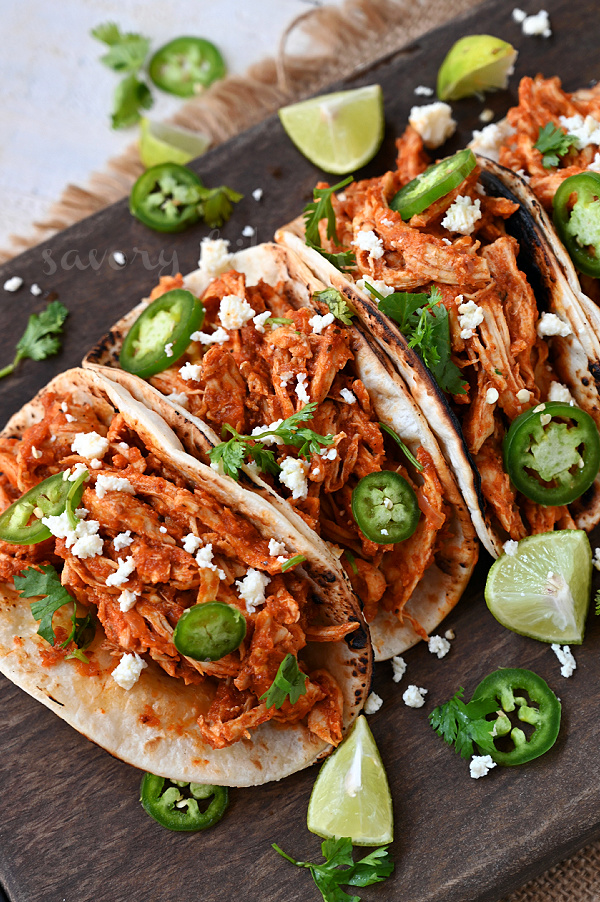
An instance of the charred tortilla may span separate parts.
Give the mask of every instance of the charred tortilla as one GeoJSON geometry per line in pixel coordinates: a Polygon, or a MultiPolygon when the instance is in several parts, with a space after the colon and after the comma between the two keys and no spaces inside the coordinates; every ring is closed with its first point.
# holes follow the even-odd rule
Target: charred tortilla
{"type": "Polygon", "coordinates": [[[59,537],[29,547],[0,543],[0,671],[93,741],[126,762],[153,773],[187,781],[232,785],[253,785],[279,779],[313,763],[337,744],[362,707],[369,688],[372,658],[367,632],[357,604],[338,566],[261,497],[225,479],[185,452],[180,441],[158,414],[134,399],[124,388],[91,371],[71,370],[56,378],[8,422],[0,439],[1,486],[4,506],[49,475],[83,465],[90,475],[77,516],[96,523],[102,542],[101,552],[77,552],[59,537]],[[88,663],[67,656],[73,647],[57,647],[69,627],[70,605],[54,614],[55,646],[39,636],[28,600],[16,593],[11,577],[25,568],[53,564],[67,590],[98,620],[95,638],[86,652],[88,663]],[[211,664],[184,658],[172,643],[173,628],[184,609],[210,597],[239,607],[247,621],[247,637],[237,650],[211,664]],[[308,676],[307,691],[296,704],[270,709],[258,698],[288,651],[308,676]],[[107,438],[108,449],[94,463],[71,449],[75,436],[92,432],[107,438]],[[118,684],[112,674],[124,654],[137,654],[146,666],[130,689],[118,684]],[[238,585],[252,569],[263,577],[266,597],[252,609],[238,585]],[[285,547],[285,557],[302,554],[306,560],[285,572],[267,546],[274,535],[285,547]],[[129,556],[134,569],[116,576],[129,556]],[[122,603],[125,590],[134,596],[132,607],[122,603]],[[198,548],[205,550],[203,562],[193,555],[198,548]]]}
{"type": "Polygon", "coordinates": [[[307,495],[297,498],[275,479],[246,467],[247,476],[322,554],[335,554],[364,604],[377,660],[386,660],[428,636],[461,597],[477,557],[477,544],[468,511],[431,430],[387,356],[375,347],[362,326],[346,326],[335,319],[316,333],[309,321],[314,315],[327,316],[328,307],[312,297],[325,287],[293,253],[275,245],[262,245],[234,256],[235,271],[224,274],[208,290],[202,270],[185,278],[186,286],[202,293],[206,309],[205,331],[215,322],[220,297],[233,293],[246,297],[256,311],[268,310],[287,321],[276,330],[257,331],[250,320],[219,348],[189,353],[147,383],[117,368],[122,340],[135,319],[134,311],[118,323],[84,362],[86,366],[111,367],[110,376],[125,385],[137,398],[157,410],[167,420],[190,452],[203,455],[201,435],[208,437],[207,424],[213,431],[212,440],[217,445],[224,423],[229,423],[242,433],[264,427],[302,407],[297,379],[304,382],[309,398],[319,403],[310,427],[322,434],[336,435],[332,460],[314,453],[306,469],[307,495]],[[361,535],[349,511],[350,488],[365,473],[384,468],[398,469],[414,482],[422,512],[417,532],[405,542],[392,546],[376,546],[361,535]],[[411,467],[392,439],[384,438],[379,422],[388,425],[423,464],[423,476],[411,467]],[[197,380],[182,381],[178,370],[189,365],[201,367],[197,380]],[[164,397],[184,393],[187,409],[164,397]],[[219,395],[224,382],[230,391],[219,395]]]}

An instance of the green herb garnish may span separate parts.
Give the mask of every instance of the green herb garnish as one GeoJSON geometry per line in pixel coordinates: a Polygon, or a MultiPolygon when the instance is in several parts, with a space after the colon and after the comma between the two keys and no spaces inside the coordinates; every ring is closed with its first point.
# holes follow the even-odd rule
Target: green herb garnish
{"type": "Polygon", "coordinates": [[[543,167],[547,169],[558,166],[560,161],[559,158],[567,154],[571,146],[576,146],[577,142],[577,138],[573,135],[567,133],[564,129],[555,126],[550,121],[547,125],[539,129],[538,139],[533,146],[543,154],[542,161],[543,167]]]}
{"type": "Polygon", "coordinates": [[[276,844],[271,844],[275,851],[295,866],[308,869],[325,902],[360,902],[360,897],[356,895],[351,896],[341,889],[341,885],[359,887],[363,887],[384,881],[393,872],[394,864],[386,847],[380,847],[354,863],[352,843],[349,837],[334,837],[323,842],[321,848],[325,863],[321,864],[299,861],[288,855],[276,844]]]}
{"type": "Polygon", "coordinates": [[[306,556],[299,554],[287,560],[281,567],[281,572],[285,572],[291,568],[307,560],[306,556]]]}
{"type": "Polygon", "coordinates": [[[352,324],[351,317],[355,315],[344,295],[335,288],[327,288],[314,294],[312,298],[325,304],[336,319],[348,326],[352,324]]]}
{"type": "Polygon", "coordinates": [[[467,704],[461,699],[465,689],[461,687],[452,699],[442,705],[435,708],[429,716],[429,722],[435,731],[464,758],[468,758],[474,753],[473,742],[481,749],[487,752],[494,751],[494,746],[492,734],[496,722],[486,720],[486,716],[495,712],[498,708],[498,704],[495,699],[488,699],[473,700],[467,704]]]}
{"type": "Polygon", "coordinates": [[[200,218],[211,228],[220,228],[230,217],[233,210],[233,204],[238,202],[242,199],[243,195],[226,186],[221,186],[211,189],[204,188],[200,199],[199,208],[200,218]]]}
{"type": "Polygon", "coordinates": [[[150,40],[136,33],[123,33],[115,23],[107,23],[97,27],[91,31],[92,36],[109,47],[108,52],[100,58],[103,63],[114,71],[126,74],[115,90],[111,118],[112,128],[117,129],[127,127],[140,121],[141,110],[149,109],[154,103],[148,84],[138,76],[147,56],[150,46],[150,40]]]}
{"type": "Polygon", "coordinates": [[[408,448],[393,429],[386,425],[380,422],[378,425],[385,433],[392,437],[399,446],[406,457],[419,472],[423,472],[423,465],[421,465],[408,448]]]}
{"type": "Polygon", "coordinates": [[[60,301],[53,301],[39,314],[35,313],[30,315],[25,332],[16,346],[16,354],[13,362],[0,370],[0,378],[12,373],[21,360],[28,358],[38,361],[43,360],[58,353],[61,347],[60,333],[69,311],[60,301]]]}
{"type": "Polygon", "coordinates": [[[335,192],[342,189],[353,181],[354,177],[350,176],[330,188],[315,188],[313,194],[313,201],[306,205],[303,212],[305,223],[305,241],[306,245],[317,251],[337,268],[342,271],[356,264],[355,254],[351,252],[341,252],[336,254],[327,252],[323,249],[319,229],[319,222],[323,219],[327,219],[327,229],[326,234],[328,239],[333,240],[336,246],[340,245],[336,230],[336,221],[331,198],[335,192]]]}
{"type": "Polygon", "coordinates": [[[594,599],[595,609],[595,613],[600,616],[600,588],[596,591],[594,599]]]}
{"type": "Polygon", "coordinates": [[[241,435],[229,424],[223,425],[223,433],[228,432],[234,437],[226,442],[222,442],[208,453],[212,464],[222,464],[224,473],[237,481],[239,477],[239,470],[247,459],[254,462],[261,471],[277,475],[280,470],[273,452],[264,448],[261,443],[261,439],[269,437],[279,437],[283,444],[293,446],[299,450],[299,456],[308,457],[313,453],[317,453],[322,447],[330,445],[335,440],[333,435],[323,436],[306,427],[301,428],[300,424],[312,418],[317,406],[316,402],[312,402],[293,414],[274,429],[267,428],[255,435],[241,435]]]}
{"type": "Polygon", "coordinates": [[[344,553],[347,559],[354,574],[358,576],[358,568],[355,561],[355,556],[348,549],[344,549],[344,553]]]}
{"type": "Polygon", "coordinates": [[[274,706],[279,710],[288,697],[292,706],[296,703],[302,694],[306,694],[306,682],[308,678],[299,668],[297,658],[292,654],[288,652],[281,663],[274,680],[269,689],[259,699],[265,700],[267,708],[274,706]]]}

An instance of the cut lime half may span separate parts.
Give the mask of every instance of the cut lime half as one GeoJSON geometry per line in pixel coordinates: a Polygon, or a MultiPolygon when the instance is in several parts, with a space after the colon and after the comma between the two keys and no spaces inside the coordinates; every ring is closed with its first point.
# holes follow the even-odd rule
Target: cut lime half
{"type": "Polygon", "coordinates": [[[361,88],[324,95],[281,108],[278,113],[284,129],[299,150],[315,165],[327,172],[335,174],[347,174],[363,166],[373,158],[381,144],[384,132],[383,97],[380,85],[372,85],[361,88]]]}
{"type": "Polygon", "coordinates": [[[346,738],[321,768],[313,789],[308,807],[307,826],[310,831],[324,838],[337,837],[350,837],[354,845],[374,846],[389,843],[393,838],[393,816],[391,795],[385,770],[376,744],[365,717],[361,714],[346,738]]]}
{"type": "Polygon", "coordinates": [[[490,35],[469,35],[456,42],[449,51],[438,72],[437,93],[441,100],[457,100],[467,96],[481,94],[486,91],[505,88],[513,71],[518,52],[509,43],[490,35]]]}
{"type": "Polygon", "coordinates": [[[520,541],[514,554],[504,554],[490,568],[485,589],[485,599],[491,613],[503,626],[522,635],[549,643],[582,644],[590,599],[592,564],[591,548],[586,533],[581,530],[562,530],[534,535],[520,541]]]}
{"type": "Polygon", "coordinates": [[[140,121],[140,133],[139,148],[141,161],[146,168],[161,164],[170,162],[184,165],[191,160],[203,154],[207,149],[211,142],[210,138],[202,134],[166,123],[154,122],[144,117],[140,121]]]}

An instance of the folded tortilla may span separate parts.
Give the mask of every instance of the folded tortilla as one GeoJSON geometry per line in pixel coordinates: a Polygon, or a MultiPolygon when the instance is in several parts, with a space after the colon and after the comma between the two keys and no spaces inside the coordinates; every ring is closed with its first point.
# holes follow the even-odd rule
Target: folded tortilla
{"type": "MultiPolygon", "coordinates": [[[[454,478],[426,421],[388,357],[378,349],[361,325],[345,327],[336,321],[336,330],[347,330],[351,337],[352,359],[348,365],[366,391],[374,413],[370,420],[386,424],[398,435],[413,454],[424,453],[432,463],[441,490],[444,521],[431,544],[426,543],[427,536],[414,535],[405,569],[409,580],[411,567],[424,569],[399,611],[380,602],[373,620],[369,608],[370,600],[381,587],[371,590],[374,580],[381,580],[381,572],[361,561],[361,551],[345,543],[343,534],[320,523],[320,535],[312,528],[305,511],[292,505],[275,479],[270,485],[252,466],[244,468],[251,483],[322,553],[340,559],[355,589],[365,602],[376,660],[385,660],[402,652],[433,631],[457,602],[466,586],[477,558],[478,546],[469,515],[454,478]],[[352,554],[342,553],[346,547],[352,554]]],[[[205,459],[202,437],[210,437],[210,426],[175,401],[167,398],[183,358],[170,370],[152,379],[150,384],[118,368],[119,353],[125,335],[147,302],[146,300],[121,320],[85,359],[84,366],[97,368],[125,386],[136,398],[159,412],[177,434],[188,451],[205,459]],[[197,432],[190,431],[190,424],[197,428],[197,432]]],[[[307,308],[314,314],[328,313],[328,307],[313,300],[313,295],[325,287],[296,255],[283,247],[267,243],[234,255],[230,265],[243,276],[247,287],[263,284],[265,292],[272,291],[274,312],[279,304],[288,304],[297,311],[307,308]]],[[[201,297],[207,289],[207,274],[201,269],[185,278],[185,286],[201,297]]],[[[198,392],[198,386],[178,380],[174,397],[189,385],[190,391],[198,392]]],[[[337,390],[326,394],[323,403],[334,405],[333,397],[339,397],[337,390]]],[[[224,378],[224,364],[215,364],[217,381],[224,378]]],[[[221,437],[212,432],[212,442],[218,444],[221,437]]],[[[348,370],[345,366],[340,369],[342,379],[348,370]]],[[[401,583],[403,574],[401,569],[396,578],[401,583]]],[[[392,546],[377,546],[384,552],[392,546]]],[[[399,462],[406,461],[398,450],[399,462]]]]}
{"type": "MultiPolygon", "coordinates": [[[[299,254],[319,279],[343,293],[373,337],[393,361],[425,416],[454,472],[480,540],[493,556],[501,554],[505,540],[514,537],[498,519],[481,489],[481,476],[465,439],[462,428],[468,407],[455,403],[451,405],[420,357],[409,345],[396,323],[382,313],[368,291],[356,284],[361,278],[368,282],[383,278],[376,268],[381,259],[375,259],[372,273],[357,269],[342,273],[315,250],[304,245],[304,222],[300,217],[278,231],[276,240],[299,254]]],[[[600,401],[597,378],[600,373],[600,344],[587,319],[588,306],[584,308],[557,259],[554,245],[527,209],[522,206],[506,220],[506,229],[520,244],[518,265],[533,289],[539,310],[559,316],[571,329],[570,335],[546,338],[552,364],[562,386],[566,387],[577,405],[589,413],[600,428],[600,401]]],[[[389,209],[383,196],[387,190],[396,191],[399,185],[389,188],[398,174],[389,173],[378,182],[363,183],[366,197],[373,198],[373,207],[366,213],[360,212],[351,223],[344,222],[344,228],[357,231],[366,222],[365,228],[393,229],[400,216],[389,209]]],[[[394,246],[395,260],[386,271],[397,269],[396,290],[425,290],[418,287],[436,283],[436,256],[444,251],[437,239],[432,242],[430,258],[423,259],[423,275],[418,277],[418,255],[411,249],[410,264],[403,260],[403,245],[394,246]],[[404,264],[415,287],[403,287],[404,264]]],[[[522,197],[514,190],[519,178],[488,159],[477,158],[481,171],[479,179],[484,193],[518,203],[522,197]]],[[[600,521],[600,476],[591,488],[571,506],[563,519],[588,531],[600,521]]],[[[497,323],[491,314],[487,334],[482,340],[486,348],[492,348],[502,334],[509,338],[506,323],[497,323]]],[[[516,371],[517,365],[508,339],[501,355],[516,371]]],[[[451,290],[454,276],[451,272],[437,279],[444,288],[451,290]]],[[[546,514],[540,505],[535,505],[540,523],[546,514]]],[[[448,197],[448,206],[461,189],[460,185],[448,197]]],[[[509,494],[508,476],[499,474],[509,494]]],[[[541,526],[526,531],[544,531],[554,526],[541,526]]],[[[518,511],[524,500],[517,499],[513,505],[518,511]]]]}
{"type": "MultiPolygon", "coordinates": [[[[77,515],[96,519],[103,542],[102,554],[79,558],[60,538],[29,547],[0,543],[0,564],[4,580],[0,589],[0,671],[77,730],[125,762],[159,775],[192,782],[244,786],[280,779],[313,763],[333,748],[322,736],[345,733],[363,706],[370,684],[372,657],[366,624],[336,560],[308,539],[260,495],[226,479],[188,454],[174,432],[155,411],[135,400],[124,388],[93,371],[71,370],[57,377],[9,421],[0,438],[0,468],[4,503],[20,494],[15,482],[27,480],[34,485],[50,474],[83,462],[91,475],[81,502],[90,509],[77,515]],[[62,582],[77,599],[78,617],[82,606],[97,613],[99,624],[85,664],[39,637],[28,599],[18,595],[9,574],[47,561],[62,569],[62,582]],[[247,637],[238,650],[211,664],[184,659],[172,644],[173,623],[190,604],[215,598],[239,606],[248,622],[247,637]],[[272,719],[253,718],[267,707],[256,698],[261,659],[265,675],[275,670],[287,651],[292,649],[310,682],[297,707],[270,708],[272,719]],[[253,613],[241,598],[239,584],[251,562],[275,593],[253,613]],[[74,436],[83,431],[109,436],[110,446],[105,458],[94,463],[69,451],[74,436]],[[112,675],[122,655],[135,650],[147,665],[131,689],[121,688],[112,675]],[[285,546],[285,558],[303,554],[305,560],[284,573],[267,546],[273,535],[285,546]],[[107,578],[129,554],[136,565],[133,574],[110,585],[107,578]],[[131,487],[118,490],[110,482],[99,492],[98,477],[127,478],[131,487]],[[127,612],[118,599],[125,588],[140,596],[127,612]],[[202,563],[193,557],[197,546],[215,554],[214,563],[202,563]],[[181,533],[198,531],[201,539],[189,553],[181,533]],[[234,691],[232,680],[245,673],[245,685],[234,691]],[[212,530],[211,546],[202,543],[212,530]]],[[[53,615],[57,639],[69,633],[71,604],[53,615]]]]}

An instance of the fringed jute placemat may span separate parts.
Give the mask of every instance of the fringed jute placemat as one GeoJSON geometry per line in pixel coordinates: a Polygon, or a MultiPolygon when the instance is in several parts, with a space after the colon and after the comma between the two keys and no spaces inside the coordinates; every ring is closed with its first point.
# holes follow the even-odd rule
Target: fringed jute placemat
{"type": "MultiPolygon", "coordinates": [[[[182,107],[172,119],[174,123],[207,135],[215,146],[260,121],[283,105],[306,96],[360,69],[432,29],[476,6],[479,0],[347,0],[341,7],[320,7],[308,11],[294,21],[282,36],[278,56],[254,64],[244,76],[228,77],[182,107]],[[312,54],[303,56],[286,53],[287,39],[295,28],[311,42],[312,54]]],[[[92,174],[86,186],[68,185],[45,221],[32,224],[32,232],[26,236],[13,236],[10,247],[0,250],[0,263],[129,194],[131,186],[142,170],[136,145],[132,144],[123,154],[109,161],[104,171],[92,174]]],[[[560,864],[499,902],[600,902],[600,840],[560,864]]]]}

